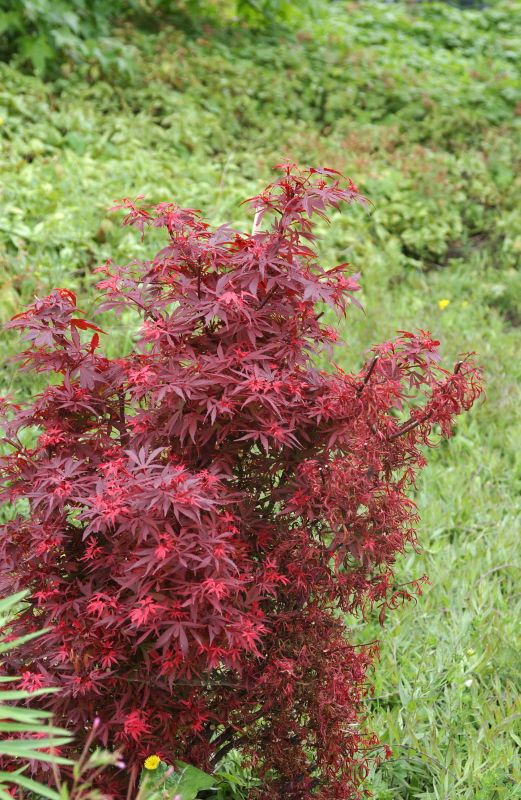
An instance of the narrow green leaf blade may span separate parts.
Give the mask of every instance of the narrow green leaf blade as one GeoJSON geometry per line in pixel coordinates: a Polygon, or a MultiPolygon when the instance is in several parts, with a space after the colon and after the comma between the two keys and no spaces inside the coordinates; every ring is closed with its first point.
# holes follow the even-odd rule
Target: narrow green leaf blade
{"type": "Polygon", "coordinates": [[[60,800],[60,796],[54,789],[47,787],[32,779],[18,773],[0,772],[0,789],[4,781],[30,790],[39,796],[47,799],[48,800],[60,800]]]}

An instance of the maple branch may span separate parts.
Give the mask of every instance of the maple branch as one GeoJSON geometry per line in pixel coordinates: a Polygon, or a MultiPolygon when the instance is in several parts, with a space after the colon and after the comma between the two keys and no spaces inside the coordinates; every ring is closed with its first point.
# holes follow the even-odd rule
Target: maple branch
{"type": "Polygon", "coordinates": [[[230,751],[234,749],[239,745],[247,740],[247,736],[242,736],[237,739],[233,739],[225,744],[217,750],[210,760],[211,767],[215,767],[230,751]]]}
{"type": "MultiPolygon", "coordinates": [[[[186,686],[202,688],[210,690],[221,687],[237,689],[242,689],[243,684],[237,682],[227,681],[199,681],[184,679],[175,679],[175,686],[186,686]]],[[[129,677],[127,680],[131,683],[141,683],[141,679],[129,677]]]]}
{"type": "Polygon", "coordinates": [[[356,392],[357,395],[360,395],[367,384],[375,368],[379,358],[377,354],[373,359],[370,365],[362,383],[357,389],[356,392]]]}
{"type": "Polygon", "coordinates": [[[416,420],[410,419],[395,432],[388,437],[389,441],[395,439],[404,434],[409,432],[417,427],[428,419],[432,416],[432,410],[422,417],[416,420]]]}
{"type": "Polygon", "coordinates": [[[260,304],[257,310],[261,310],[264,306],[273,295],[276,290],[277,287],[272,287],[268,292],[263,300],[260,304]]]}
{"type": "Polygon", "coordinates": [[[120,426],[119,430],[120,432],[121,442],[124,446],[128,446],[129,436],[128,431],[126,425],[125,408],[124,401],[124,392],[118,391],[118,396],[119,416],[120,426]]]}
{"type": "MultiPolygon", "coordinates": [[[[236,745],[246,741],[247,737],[243,734],[237,739],[233,739],[233,737],[237,732],[235,729],[229,726],[210,744],[218,747],[209,762],[214,766],[232,749],[236,748],[236,745]]],[[[244,724],[250,724],[258,720],[268,712],[267,711],[261,710],[254,715],[244,724]]]]}
{"type": "Polygon", "coordinates": [[[263,211],[263,207],[259,207],[255,210],[255,214],[253,223],[251,236],[256,235],[260,226],[261,219],[263,211]]]}

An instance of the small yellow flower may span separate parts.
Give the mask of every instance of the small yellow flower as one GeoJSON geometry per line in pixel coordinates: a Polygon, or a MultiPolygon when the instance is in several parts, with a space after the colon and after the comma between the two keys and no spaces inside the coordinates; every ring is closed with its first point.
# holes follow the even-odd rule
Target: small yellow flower
{"type": "Polygon", "coordinates": [[[450,303],[451,302],[450,299],[447,299],[445,298],[438,301],[438,305],[440,309],[440,310],[444,310],[450,303]]]}
{"type": "Polygon", "coordinates": [[[475,655],[476,651],[474,649],[470,648],[466,651],[467,656],[471,657],[475,655]]]}
{"type": "Polygon", "coordinates": [[[156,755],[150,755],[145,759],[144,763],[144,767],[149,770],[153,770],[157,769],[161,762],[160,756],[156,755]]]}

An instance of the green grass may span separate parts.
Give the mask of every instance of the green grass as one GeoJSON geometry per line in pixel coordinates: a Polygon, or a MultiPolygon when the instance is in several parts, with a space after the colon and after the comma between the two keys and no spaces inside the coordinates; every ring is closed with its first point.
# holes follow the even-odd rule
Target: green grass
{"type": "MultiPolygon", "coordinates": [[[[395,759],[371,781],[379,800],[394,798],[428,798],[433,800],[519,798],[521,730],[520,673],[518,657],[521,602],[521,561],[519,554],[520,425],[516,413],[519,402],[519,331],[506,325],[496,310],[487,305],[487,287],[476,284],[462,264],[439,272],[409,279],[400,296],[374,298],[361,338],[386,336],[394,326],[405,327],[420,321],[442,338],[448,359],[453,358],[460,347],[477,349],[487,372],[488,400],[459,423],[455,437],[430,454],[416,497],[423,518],[420,528],[421,555],[410,554],[400,565],[398,573],[402,580],[427,573],[431,582],[417,606],[404,608],[391,615],[381,636],[382,659],[376,671],[375,697],[368,709],[383,740],[392,744],[395,759]],[[437,298],[452,299],[445,311],[438,310],[437,298]]],[[[376,626],[361,626],[356,633],[362,638],[379,634],[376,626]]]]}
{"type": "MultiPolygon", "coordinates": [[[[5,320],[34,295],[62,285],[77,289],[87,310],[92,292],[91,268],[109,256],[122,262],[153,251],[105,210],[118,197],[142,194],[202,208],[213,223],[249,224],[239,201],[255,193],[272,175],[271,167],[281,156],[340,169],[352,177],[376,205],[372,213],[355,208],[335,217],[319,248],[326,264],[348,259],[363,276],[365,314],[356,312],[341,326],[346,345],[336,357],[345,366],[359,364],[366,348],[403,328],[430,328],[440,339],[449,365],[461,351],[477,351],[486,373],[488,399],[458,423],[455,438],[433,451],[415,495],[421,512],[421,554],[409,553],[398,565],[400,580],[429,575],[431,583],[417,604],[393,612],[382,631],[371,621],[353,628],[357,641],[381,638],[381,660],[375,671],[375,698],[367,703],[369,723],[395,754],[368,782],[379,800],[513,800],[521,797],[521,670],[519,665],[521,569],[518,541],[521,484],[520,367],[521,284],[520,271],[521,78],[517,58],[521,48],[521,3],[504,0],[481,10],[461,10],[442,3],[335,3],[298,34],[283,30],[253,34],[242,28],[185,33],[168,27],[155,34],[122,29],[118,35],[128,48],[132,75],[106,82],[94,66],[64,67],[62,79],[46,84],[0,64],[1,215],[0,220],[0,313],[5,320]],[[451,300],[443,311],[437,306],[440,299],[451,300]]],[[[37,384],[4,362],[0,390],[26,396],[37,384]]],[[[124,347],[131,334],[122,322],[111,330],[109,349],[113,353],[124,347]]],[[[7,357],[17,345],[11,336],[2,336],[1,352],[7,357]]]]}

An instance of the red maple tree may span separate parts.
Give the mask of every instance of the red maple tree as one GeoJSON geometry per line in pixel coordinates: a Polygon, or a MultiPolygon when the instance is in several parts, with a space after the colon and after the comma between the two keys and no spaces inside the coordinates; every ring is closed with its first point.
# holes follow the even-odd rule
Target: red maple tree
{"type": "Polygon", "coordinates": [[[125,199],[126,224],[165,228],[167,244],[152,260],[120,267],[109,262],[101,268],[99,311],[133,311],[143,319],[133,351],[113,360],[99,353],[101,330],[83,317],[72,291],[59,288],[12,320],[7,327],[20,329],[28,346],[21,355],[24,368],[52,374],[46,389],[23,407],[4,401],[7,454],[2,459],[3,500],[18,504],[17,514],[0,529],[0,588],[5,594],[29,587],[32,600],[14,624],[17,636],[48,626],[50,631],[11,655],[8,668],[24,674],[24,684],[58,686],[62,690],[47,701],[58,722],[74,730],[79,749],[95,716],[101,718],[100,737],[107,746],[123,748],[128,769],[103,780],[103,788],[119,800],[135,783],[144,758],[152,753],[209,768],[232,748],[239,748],[265,786],[251,796],[266,798],[340,800],[360,797],[373,737],[363,732],[361,707],[376,646],[358,647],[346,641],[344,615],[377,606],[382,615],[420,587],[396,585],[392,572],[396,556],[415,541],[416,510],[407,493],[434,435],[450,436],[454,416],[470,407],[481,391],[479,372],[469,359],[449,371],[439,366],[438,345],[427,332],[401,332],[396,340],[377,346],[358,374],[317,368],[317,355],[333,345],[338,334],[323,321],[324,304],[344,315],[360,287],[346,263],[326,270],[316,263],[311,219],[342,203],[364,202],[355,185],[330,169],[301,170],[284,163],[281,177],[249,202],[256,211],[256,230],[250,235],[208,226],[197,211],[165,203],[149,208],[125,199]],[[39,431],[35,447],[23,446],[18,434],[25,427],[39,431]],[[257,230],[264,214],[272,219],[269,230],[257,230]]]}

